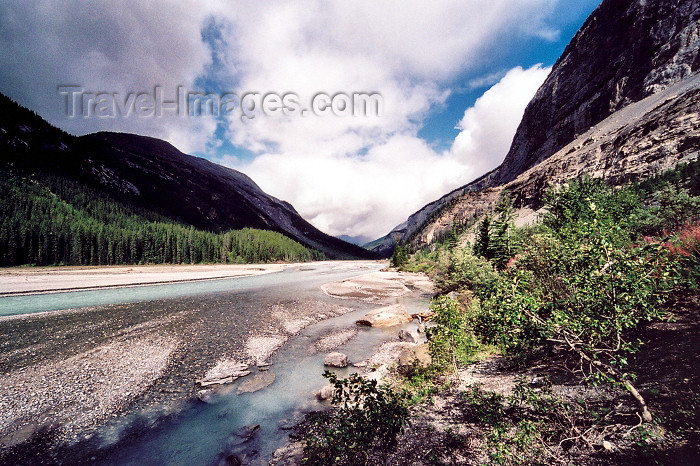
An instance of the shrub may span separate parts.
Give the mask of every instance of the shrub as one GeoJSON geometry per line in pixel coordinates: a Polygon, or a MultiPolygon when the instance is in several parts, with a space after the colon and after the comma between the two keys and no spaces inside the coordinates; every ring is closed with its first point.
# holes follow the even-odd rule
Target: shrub
{"type": "Polygon", "coordinates": [[[470,309],[464,309],[459,302],[446,296],[440,296],[431,303],[431,308],[435,314],[432,319],[434,325],[426,329],[432,363],[440,369],[453,368],[456,372],[457,366],[471,362],[480,345],[470,328],[470,310],[472,314],[478,305],[478,300],[471,300],[470,309]]]}
{"type": "Polygon", "coordinates": [[[436,277],[437,284],[443,293],[465,288],[480,294],[493,287],[495,282],[498,278],[498,274],[494,269],[493,265],[487,260],[471,253],[468,248],[462,248],[453,250],[449,252],[449,261],[444,273],[436,277]]]}
{"type": "Polygon", "coordinates": [[[334,373],[327,371],[323,374],[336,389],[332,400],[335,410],[313,413],[307,417],[307,430],[304,440],[304,464],[315,465],[359,465],[370,464],[370,454],[375,450],[391,448],[395,443],[397,436],[408,423],[409,415],[402,396],[387,387],[378,385],[375,380],[368,380],[354,373],[346,379],[338,379],[334,373]]]}
{"type": "Polygon", "coordinates": [[[677,259],[682,267],[682,271],[691,286],[697,287],[700,282],[700,223],[693,225],[686,225],[668,244],[668,248],[673,257],[677,259]]]}

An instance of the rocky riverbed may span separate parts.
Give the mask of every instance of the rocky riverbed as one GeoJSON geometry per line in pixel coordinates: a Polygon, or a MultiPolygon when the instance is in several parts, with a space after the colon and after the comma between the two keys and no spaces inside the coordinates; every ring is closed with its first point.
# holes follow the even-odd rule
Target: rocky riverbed
{"type": "MultiPolygon", "coordinates": [[[[216,293],[208,295],[0,318],[0,460],[36,460],[36,445],[42,449],[40,463],[64,463],[65,453],[77,454],[70,446],[85,444],[107,422],[136,411],[150,410],[160,416],[176,412],[182,404],[196,398],[206,388],[196,382],[231,364],[251,375],[238,389],[245,392],[261,389],[273,382],[278,368],[268,371],[268,361],[272,354],[306,327],[316,322],[362,309],[369,311],[382,304],[386,305],[407,294],[430,294],[430,287],[421,276],[395,275],[378,273],[363,276],[357,283],[344,279],[335,284],[362,290],[363,296],[339,296],[327,287],[320,293],[321,282],[305,288],[281,284],[274,293],[216,293]],[[376,299],[366,294],[367,290],[377,291],[376,299]],[[289,288],[294,288],[293,300],[289,288]]],[[[333,330],[311,345],[314,352],[327,352],[353,339],[358,330],[353,326],[333,330]]],[[[362,268],[356,264],[341,271],[345,274],[362,272],[362,268]]],[[[76,461],[90,462],[90,457],[78,457],[76,461]]]]}

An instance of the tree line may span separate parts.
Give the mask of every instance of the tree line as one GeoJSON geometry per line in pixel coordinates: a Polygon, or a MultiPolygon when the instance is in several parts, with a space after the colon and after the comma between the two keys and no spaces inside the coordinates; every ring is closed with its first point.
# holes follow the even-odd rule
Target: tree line
{"type": "Polygon", "coordinates": [[[97,265],[183,263],[233,263],[287,261],[306,261],[323,259],[324,255],[276,232],[247,228],[220,233],[205,231],[126,206],[70,180],[56,177],[34,178],[4,170],[0,174],[0,266],[30,265],[97,265]]]}

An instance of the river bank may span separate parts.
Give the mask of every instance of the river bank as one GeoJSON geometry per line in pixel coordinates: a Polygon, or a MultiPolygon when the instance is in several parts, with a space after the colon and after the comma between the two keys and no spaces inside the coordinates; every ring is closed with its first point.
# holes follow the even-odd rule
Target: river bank
{"type": "Polygon", "coordinates": [[[25,294],[32,294],[136,286],[193,281],[234,278],[278,272],[291,267],[297,267],[302,264],[284,264],[228,264],[206,265],[169,265],[99,266],[90,267],[82,266],[52,267],[22,267],[0,268],[0,297],[25,294]]]}

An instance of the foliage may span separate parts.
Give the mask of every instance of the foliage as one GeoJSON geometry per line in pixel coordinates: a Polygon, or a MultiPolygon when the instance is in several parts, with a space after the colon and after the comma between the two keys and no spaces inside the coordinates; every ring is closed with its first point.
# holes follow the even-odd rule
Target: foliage
{"type": "Polygon", "coordinates": [[[649,205],[635,211],[632,215],[635,230],[644,235],[653,235],[675,230],[683,226],[683,222],[696,220],[700,218],[700,197],[690,195],[688,190],[667,184],[650,195],[647,201],[649,205]]]}
{"type": "Polygon", "coordinates": [[[355,374],[343,379],[338,379],[334,373],[327,371],[323,374],[336,389],[331,402],[337,407],[333,410],[313,413],[307,417],[306,427],[307,431],[304,440],[304,464],[315,465],[359,465],[370,464],[370,453],[374,450],[382,450],[394,445],[397,436],[408,423],[409,414],[402,396],[384,386],[378,385],[376,380],[369,380],[355,374]]]}
{"type": "MultiPolygon", "coordinates": [[[[470,324],[469,310],[465,310],[456,300],[443,295],[435,299],[431,304],[431,310],[435,313],[431,320],[434,325],[426,329],[432,363],[439,368],[452,368],[456,371],[458,366],[471,362],[479,346],[478,342],[471,331],[470,324]]],[[[471,300],[472,307],[478,306],[478,300],[471,300]]]]}
{"type": "Polygon", "coordinates": [[[504,191],[501,195],[495,207],[493,216],[487,214],[478,225],[477,234],[473,250],[475,255],[483,257],[492,261],[497,268],[503,269],[516,252],[517,247],[512,236],[514,215],[514,210],[512,197],[508,191],[504,191]]]}
{"type": "Polygon", "coordinates": [[[700,283],[700,223],[693,225],[687,225],[683,227],[667,246],[671,254],[679,261],[682,272],[691,286],[697,288],[700,283]]]}
{"type": "Polygon", "coordinates": [[[393,267],[400,268],[406,265],[408,261],[410,256],[408,246],[401,244],[397,244],[392,255],[391,260],[391,264],[393,267]]]}
{"type": "Polygon", "coordinates": [[[623,213],[636,203],[635,197],[624,190],[613,190],[588,178],[571,182],[567,188],[549,197],[544,223],[552,232],[535,242],[510,269],[506,270],[491,296],[482,303],[484,311],[477,319],[476,331],[485,341],[500,344],[505,351],[516,356],[551,345],[561,346],[580,357],[584,373],[595,381],[603,380],[622,384],[637,398],[646,418],[650,418],[645,402],[630,382],[635,376],[626,372],[627,356],[637,350],[637,342],[625,336],[640,324],[664,317],[663,305],[673,287],[678,284],[677,264],[659,241],[637,246],[629,242],[630,233],[624,227],[623,213]]]}
{"type": "Polygon", "coordinates": [[[436,276],[436,283],[440,290],[444,293],[464,288],[480,293],[493,287],[498,278],[498,274],[494,269],[492,264],[487,260],[482,257],[472,254],[468,248],[451,250],[448,255],[449,262],[444,273],[436,276]]]}
{"type": "Polygon", "coordinates": [[[155,263],[184,263],[221,262],[225,263],[284,261],[305,261],[323,258],[322,254],[308,249],[296,242],[276,232],[247,229],[217,234],[196,229],[165,218],[148,219],[143,212],[131,210],[98,193],[87,191],[84,187],[64,179],[53,182],[54,192],[30,179],[0,171],[0,266],[10,266],[27,264],[44,265],[101,265],[155,263]]]}

